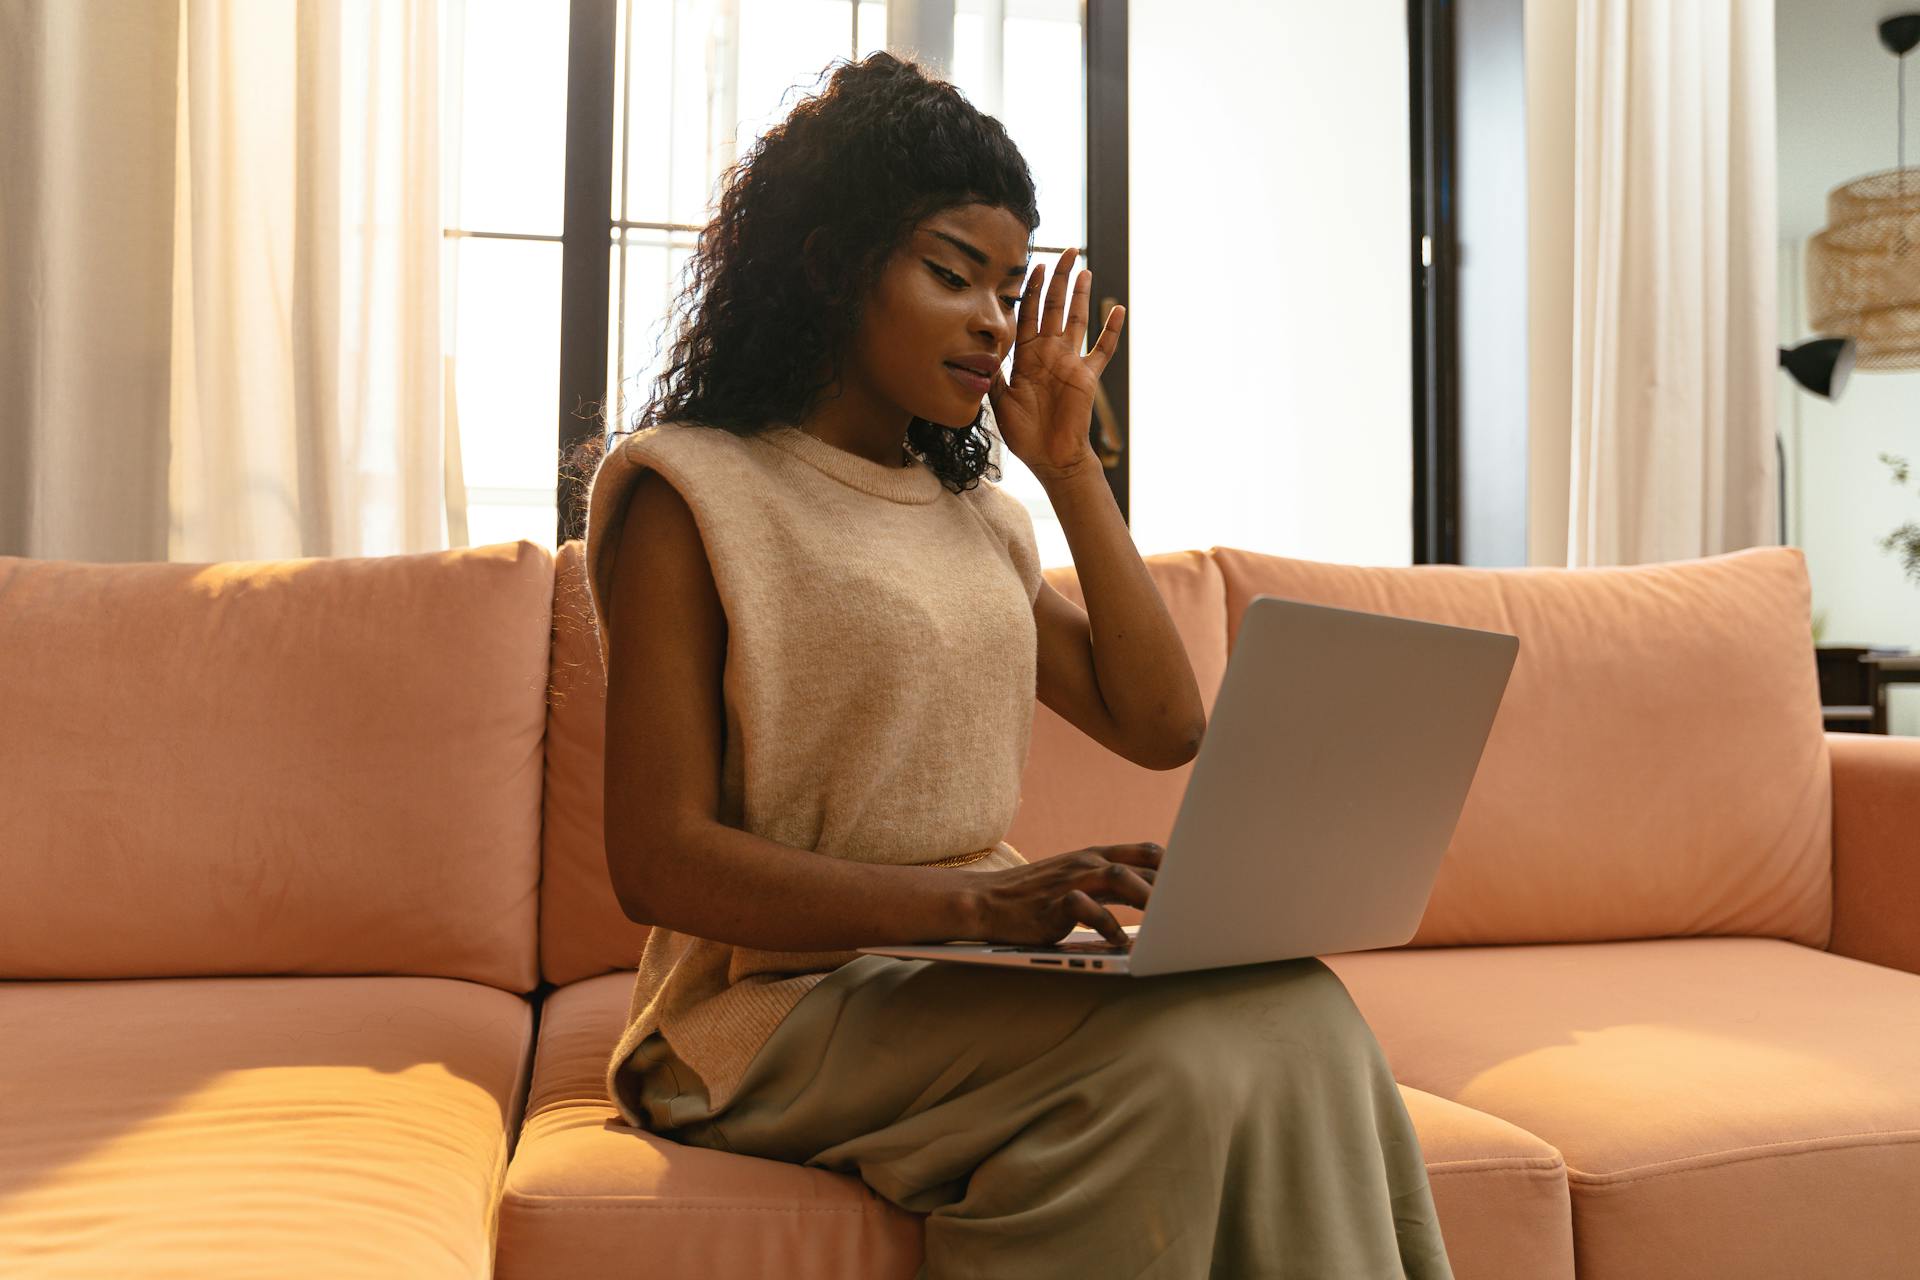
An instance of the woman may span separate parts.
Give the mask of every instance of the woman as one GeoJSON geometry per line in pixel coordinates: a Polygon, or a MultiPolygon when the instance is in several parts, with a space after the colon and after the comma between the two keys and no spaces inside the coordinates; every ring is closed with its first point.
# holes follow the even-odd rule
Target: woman
{"type": "Polygon", "coordinates": [[[688,1143],[848,1172],[926,1220],[924,1277],[1450,1277],[1416,1136],[1377,1042],[1334,973],[1316,958],[1144,979],[1099,978],[859,955],[860,945],[960,939],[1056,942],[1078,923],[1125,941],[1106,903],[1146,906],[1162,852],[1154,843],[1091,847],[1031,863],[1002,839],[1017,807],[1035,697],[1129,760],[1163,770],[1192,759],[1203,727],[1203,703],[1180,641],[1124,526],[1088,440],[1093,393],[1123,324],[1117,306],[1084,356],[1091,273],[1067,286],[1072,250],[1047,286],[1025,267],[1037,213],[1030,171],[1000,125],[913,64],[882,53],[842,67],[732,169],[694,260],[687,317],[649,405],[596,466],[589,498],[586,564],[608,678],[605,819],[609,871],[627,914],[651,925],[624,1033],[607,1066],[607,1093],[627,1123],[688,1143]],[[984,474],[983,395],[1006,446],[1041,479],[1066,531],[1088,604],[1085,612],[1044,583],[1026,510],[984,474]]]}

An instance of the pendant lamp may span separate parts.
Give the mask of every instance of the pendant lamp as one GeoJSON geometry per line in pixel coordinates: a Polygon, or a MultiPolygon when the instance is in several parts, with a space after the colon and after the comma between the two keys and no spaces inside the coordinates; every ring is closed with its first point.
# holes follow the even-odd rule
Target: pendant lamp
{"type": "Polygon", "coordinates": [[[1806,293],[1811,327],[1818,333],[1855,338],[1855,366],[1862,369],[1920,368],[1920,169],[1904,165],[1904,58],[1920,41],[1920,13],[1908,13],[1884,20],[1878,28],[1881,43],[1898,58],[1899,114],[1897,168],[1861,176],[1829,192],[1827,226],[1809,239],[1806,257],[1806,293]]]}

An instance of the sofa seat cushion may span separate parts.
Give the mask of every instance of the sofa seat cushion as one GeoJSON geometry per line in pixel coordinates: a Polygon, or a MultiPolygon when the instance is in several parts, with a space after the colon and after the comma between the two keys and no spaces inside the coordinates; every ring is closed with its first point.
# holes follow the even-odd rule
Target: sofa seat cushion
{"type": "Polygon", "coordinates": [[[497,1206],[531,1048],[531,1008],[523,998],[467,981],[418,977],[218,978],[0,982],[0,1275],[56,1280],[118,1276],[478,1277],[488,1273],[497,1206]]]}
{"type": "Polygon", "coordinates": [[[1382,950],[1323,957],[1344,981],[1403,1082],[1509,1121],[1549,1142],[1565,1156],[1581,1280],[1715,1276],[1772,1277],[1909,1275],[1920,1250],[1920,1217],[1913,1213],[1920,1172],[1920,978],[1779,940],[1752,938],[1670,938],[1631,942],[1382,950]]]}
{"type": "Polygon", "coordinates": [[[635,974],[627,970],[582,980],[551,991],[543,1004],[525,1122],[506,1178],[496,1258],[497,1280],[622,1274],[642,1265],[650,1275],[852,1280],[865,1276],[912,1277],[922,1258],[921,1220],[878,1196],[859,1179],[831,1171],[683,1145],[626,1125],[605,1096],[605,1067],[623,1028],[635,974]]]}
{"type": "MultiPolygon", "coordinates": [[[[585,979],[552,992],[544,1004],[525,1124],[508,1173],[501,1211],[496,1274],[501,1280],[625,1273],[643,1262],[649,1274],[747,1280],[776,1275],[799,1280],[909,1280],[923,1261],[922,1216],[901,1210],[849,1174],[683,1145],[625,1125],[603,1094],[605,1067],[625,1015],[632,973],[585,979]]],[[[1402,1093],[1421,1138],[1450,1255],[1459,1275],[1525,1275],[1543,1280],[1571,1280],[1573,1269],[1566,1185],[1558,1152],[1521,1128],[1448,1100],[1407,1088],[1402,1093]],[[1459,1260],[1480,1259],[1471,1270],[1459,1260]]]]}
{"type": "Polygon", "coordinates": [[[1400,1094],[1416,1130],[1428,1172],[1431,1192],[1452,1269],[1460,1280],[1482,1277],[1523,1276],[1531,1280],[1573,1280],[1575,1273],[1568,1186],[1561,1154],[1541,1138],[1512,1123],[1399,1081],[1400,1094]]]}

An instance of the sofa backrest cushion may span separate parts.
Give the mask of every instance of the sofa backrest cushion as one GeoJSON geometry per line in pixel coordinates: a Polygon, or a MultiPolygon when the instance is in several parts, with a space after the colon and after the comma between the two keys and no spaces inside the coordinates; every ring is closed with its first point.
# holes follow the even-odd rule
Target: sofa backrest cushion
{"type": "Polygon", "coordinates": [[[525,541],[434,553],[207,563],[92,563],[0,557],[0,977],[11,979],[297,974],[442,975],[525,993],[534,987],[541,768],[549,652],[551,556],[541,545],[525,541]]]}
{"type": "MultiPolygon", "coordinates": [[[[1034,726],[1022,786],[1022,800],[1006,839],[1031,862],[1090,845],[1168,840],[1193,766],[1191,762],[1171,770],[1153,770],[1132,763],[1099,744],[1055,712],[1036,701],[1034,726]]],[[[1218,568],[1204,551],[1183,551],[1142,558],[1184,644],[1205,708],[1210,716],[1224,673],[1227,655],[1223,582],[1218,568]]],[[[1060,593],[1084,608],[1085,596],[1075,567],[1068,565],[1044,570],[1045,579],[1060,593]]],[[[1124,904],[1106,904],[1121,924],[1137,923],[1141,912],[1124,904]]]]}
{"type": "Polygon", "coordinates": [[[576,539],[564,543],[555,555],[551,692],[545,750],[546,783],[544,800],[543,871],[540,908],[541,973],[548,981],[562,985],[614,970],[630,970],[637,967],[649,928],[628,919],[615,895],[606,860],[603,819],[606,680],[584,567],[583,541],[576,539]]]}
{"type": "Polygon", "coordinates": [[[1824,948],[1831,923],[1831,783],[1810,628],[1810,592],[1803,553],[1792,547],[1753,548],[1701,559],[1622,567],[1481,569],[1456,566],[1366,567],[1318,563],[1217,546],[1212,552],[1224,579],[1230,645],[1249,601],[1257,594],[1516,634],[1521,642],[1512,675],[1422,922],[1408,946],[1604,940],[1711,934],[1774,936],[1824,948]]]}

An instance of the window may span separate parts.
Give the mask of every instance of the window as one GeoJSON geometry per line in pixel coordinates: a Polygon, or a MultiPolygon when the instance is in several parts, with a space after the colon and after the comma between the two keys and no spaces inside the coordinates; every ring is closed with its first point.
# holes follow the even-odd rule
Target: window
{"type": "Polygon", "coordinates": [[[456,444],[467,500],[464,527],[449,530],[454,545],[481,545],[527,537],[552,547],[558,458],[553,420],[559,356],[568,12],[566,0],[442,0],[442,169],[443,244],[442,305],[449,438],[456,444]]]}
{"type": "Polygon", "coordinates": [[[804,94],[817,88],[831,60],[863,57],[884,46],[885,3],[872,0],[642,0],[620,4],[615,82],[615,127],[607,407],[624,427],[645,400],[665,362],[670,306],[680,290],[698,232],[711,211],[719,176],[804,94]]]}
{"type": "MultiPolygon", "coordinates": [[[[564,305],[562,294],[569,12],[613,19],[612,84],[598,88],[612,107],[612,177],[606,227],[605,311],[604,411],[624,426],[644,401],[664,363],[673,303],[723,171],[803,95],[818,91],[835,60],[861,58],[887,44],[888,0],[507,0],[447,0],[445,92],[448,362],[468,497],[468,539],[475,544],[523,537],[556,546],[556,483],[562,441],[599,428],[579,419],[554,431],[564,305]]],[[[1079,0],[954,0],[951,79],[977,106],[1004,121],[1034,168],[1042,219],[1032,256],[1052,269],[1067,245],[1086,245],[1086,86],[1079,0]]],[[[1037,480],[1011,454],[998,457],[1006,486],[1032,510],[1044,564],[1067,562],[1066,544],[1037,480]]]]}

